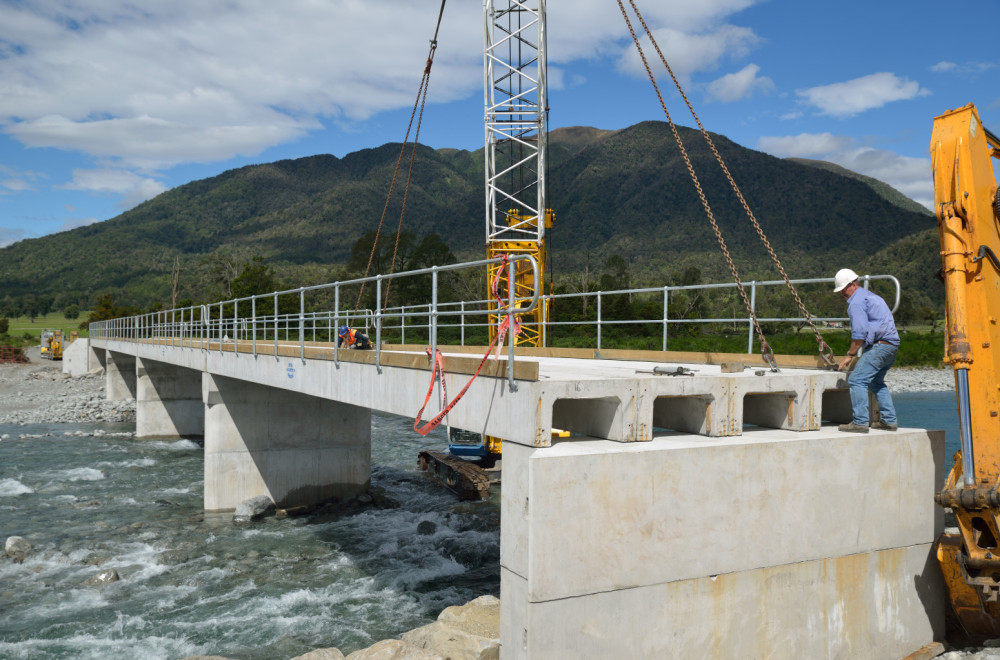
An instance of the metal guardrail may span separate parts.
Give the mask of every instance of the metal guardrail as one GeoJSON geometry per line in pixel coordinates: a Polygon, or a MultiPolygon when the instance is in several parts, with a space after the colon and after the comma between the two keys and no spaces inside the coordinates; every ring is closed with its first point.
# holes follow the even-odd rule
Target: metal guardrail
{"type": "MultiPolygon", "coordinates": [[[[300,359],[305,360],[305,345],[310,333],[314,342],[321,334],[334,343],[333,352],[334,362],[339,366],[339,348],[333,338],[341,325],[374,329],[375,364],[380,374],[382,338],[386,332],[398,332],[403,344],[408,331],[426,331],[432,352],[437,350],[439,330],[458,329],[460,345],[465,346],[466,329],[490,327],[488,315],[496,313],[496,301],[487,299],[453,302],[438,302],[439,275],[446,272],[481,268],[503,261],[497,258],[299,288],[196,306],[160,311],[94,323],[90,327],[90,337],[125,340],[178,340],[195,343],[205,351],[216,341],[220,352],[226,352],[231,341],[233,353],[238,352],[238,343],[250,341],[253,354],[272,354],[278,358],[278,346],[298,342],[300,359]],[[431,299],[430,303],[371,310],[340,307],[342,289],[374,282],[376,299],[381,301],[384,281],[429,275],[431,279],[431,299]],[[306,295],[333,292],[333,310],[307,312],[306,295]],[[297,296],[298,310],[280,313],[282,296],[297,296]],[[272,350],[259,350],[267,342],[272,350]]],[[[531,297],[515,298],[511,287],[503,314],[512,322],[514,316],[532,311],[537,305],[572,299],[593,298],[595,302],[595,319],[580,321],[544,321],[541,329],[544,346],[551,328],[562,326],[595,326],[597,350],[602,348],[603,329],[607,326],[642,324],[660,324],[662,336],[662,350],[667,351],[670,325],[728,323],[748,326],[748,353],[753,353],[755,338],[750,317],[672,318],[668,315],[670,295],[684,292],[736,288],[735,282],[547,295],[541,295],[536,286],[531,297]],[[656,319],[609,319],[603,317],[603,301],[613,295],[662,294],[663,315],[656,319]]],[[[874,281],[888,281],[896,289],[891,311],[896,312],[900,304],[901,288],[898,279],[891,275],[866,275],[859,278],[867,290],[874,281]]],[[[783,280],[743,282],[749,291],[751,309],[756,312],[757,288],[787,286],[783,280]]],[[[510,256],[507,276],[513,279],[516,261],[529,261],[534,274],[533,281],[538,282],[538,265],[530,255],[510,256]]],[[[508,380],[513,390],[514,337],[508,336],[508,380]]],[[[757,317],[760,322],[806,322],[802,317],[757,317]]],[[[795,285],[833,283],[833,277],[792,280],[795,285]]],[[[848,322],[848,317],[812,317],[816,322],[848,322]]]]}
{"type": "MultiPolygon", "coordinates": [[[[540,304],[550,304],[562,300],[588,298],[594,299],[596,312],[594,320],[545,321],[541,330],[543,345],[547,345],[548,332],[550,328],[562,326],[594,326],[596,330],[596,350],[602,349],[602,331],[605,326],[652,324],[661,325],[663,351],[668,351],[668,330],[670,325],[699,324],[746,324],[748,328],[748,354],[754,352],[755,335],[750,317],[669,318],[668,311],[670,297],[672,293],[719,289],[736,289],[736,283],[723,283],[658,287],[547,295],[540,296],[540,304]],[[604,300],[614,295],[662,294],[663,316],[657,319],[606,319],[602,316],[604,300]]],[[[424,330],[428,328],[427,323],[405,323],[405,319],[418,319],[429,316],[429,304],[389,308],[394,312],[392,317],[401,319],[401,324],[394,326],[385,326],[383,330],[398,330],[404,343],[407,330],[424,330]]],[[[488,322],[466,323],[467,309],[481,310],[489,304],[488,300],[441,303],[440,307],[455,307],[460,310],[459,323],[437,327],[458,328],[461,345],[465,345],[466,330],[488,327],[488,322]]],[[[895,292],[891,310],[895,314],[900,304],[901,286],[897,278],[891,275],[866,275],[859,278],[864,288],[869,289],[872,281],[889,281],[894,287],[895,292]]],[[[742,282],[749,290],[751,309],[756,313],[758,287],[786,287],[784,280],[742,282]]],[[[759,322],[805,323],[805,317],[758,317],[759,322]]],[[[791,280],[794,285],[834,283],[834,277],[791,280]]],[[[849,322],[849,317],[815,317],[811,320],[818,322],[849,322]]]]}
{"type": "MultiPolygon", "coordinates": [[[[375,300],[382,300],[383,281],[431,275],[431,303],[421,314],[429,317],[429,331],[432,354],[436,353],[439,318],[496,312],[496,301],[491,310],[455,310],[438,303],[439,277],[441,273],[469,269],[482,269],[489,264],[502,264],[502,257],[310,286],[200,305],[155,312],[90,323],[90,338],[130,341],[168,340],[195,343],[203,350],[208,350],[213,342],[218,342],[218,352],[225,352],[230,341],[233,353],[238,353],[240,341],[250,341],[253,354],[272,354],[278,359],[280,339],[283,332],[287,343],[293,334],[297,335],[300,359],[305,360],[305,342],[310,329],[315,340],[317,332],[325,332],[332,342],[340,325],[374,327],[375,366],[381,374],[382,333],[386,320],[401,317],[406,311],[341,308],[341,293],[344,288],[370,283],[375,284],[375,300]],[[322,312],[306,311],[306,295],[331,291],[334,299],[332,310],[322,312]],[[282,296],[298,296],[298,311],[280,313],[282,296]],[[273,350],[266,353],[258,351],[258,334],[263,343],[269,333],[273,350]],[[270,302],[270,310],[265,312],[257,306],[270,302]]],[[[513,325],[514,317],[534,310],[538,303],[540,293],[537,285],[539,272],[536,260],[531,255],[511,255],[507,261],[508,281],[514,281],[517,261],[529,261],[536,284],[531,297],[514,297],[514,287],[509,287],[507,305],[501,312],[513,325]]],[[[508,378],[511,389],[516,389],[513,377],[515,337],[510,333],[508,352],[508,378]]],[[[334,341],[333,354],[335,364],[339,367],[339,342],[334,341]]]]}

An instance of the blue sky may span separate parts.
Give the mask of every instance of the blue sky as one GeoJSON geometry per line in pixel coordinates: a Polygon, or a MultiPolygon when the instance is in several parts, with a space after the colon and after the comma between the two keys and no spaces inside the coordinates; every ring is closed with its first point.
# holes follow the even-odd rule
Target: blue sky
{"type": "MultiPolygon", "coordinates": [[[[242,165],[326,153],[337,155],[402,139],[440,5],[439,0],[260,0],[137,2],[125,0],[0,0],[0,246],[108,219],[165,190],[242,165]]],[[[828,160],[885,181],[928,207],[933,199],[928,148],[933,117],[950,108],[975,103],[987,128],[1000,133],[1000,58],[991,31],[1000,18],[996,0],[911,1],[707,0],[638,0],[639,5],[708,129],[766,153],[828,160]]],[[[663,117],[614,0],[548,0],[550,129],[579,124],[612,130],[663,117]]],[[[479,148],[483,142],[482,2],[452,0],[445,8],[421,141],[434,147],[479,148]]],[[[680,98],[672,92],[666,102],[678,124],[694,125],[680,98]]]]}

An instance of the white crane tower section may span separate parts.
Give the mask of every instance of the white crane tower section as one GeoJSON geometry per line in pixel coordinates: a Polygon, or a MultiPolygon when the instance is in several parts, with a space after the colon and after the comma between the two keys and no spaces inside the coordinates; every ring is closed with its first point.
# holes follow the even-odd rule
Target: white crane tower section
{"type": "Polygon", "coordinates": [[[485,56],[485,153],[487,246],[509,241],[543,242],[546,222],[538,222],[546,207],[545,165],[546,143],[546,55],[545,0],[484,0],[485,56]]]}

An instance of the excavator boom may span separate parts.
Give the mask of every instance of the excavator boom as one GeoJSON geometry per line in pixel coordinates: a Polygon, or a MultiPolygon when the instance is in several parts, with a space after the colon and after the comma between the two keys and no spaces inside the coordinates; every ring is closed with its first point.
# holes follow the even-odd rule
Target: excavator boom
{"type": "Polygon", "coordinates": [[[1000,637],[1000,425],[1000,222],[1000,199],[991,158],[1000,158],[1000,140],[982,126],[977,110],[971,104],[936,117],[930,146],[935,192],[935,209],[941,246],[941,276],[945,286],[946,341],[944,361],[954,369],[962,446],[942,490],[935,496],[938,503],[953,510],[960,533],[942,535],[936,548],[955,614],[967,633],[977,637],[1000,637]]]}

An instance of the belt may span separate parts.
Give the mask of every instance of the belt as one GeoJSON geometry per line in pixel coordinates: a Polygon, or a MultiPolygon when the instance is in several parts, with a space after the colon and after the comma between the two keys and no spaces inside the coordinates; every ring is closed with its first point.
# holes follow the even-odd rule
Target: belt
{"type": "Polygon", "coordinates": [[[886,340],[880,340],[874,343],[879,344],[893,345],[890,342],[886,340]]]}

